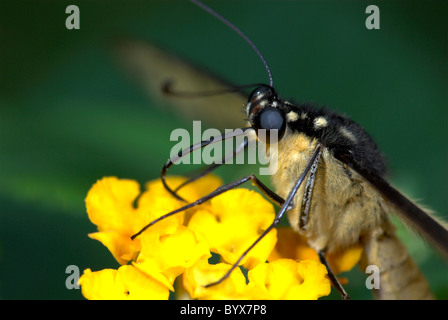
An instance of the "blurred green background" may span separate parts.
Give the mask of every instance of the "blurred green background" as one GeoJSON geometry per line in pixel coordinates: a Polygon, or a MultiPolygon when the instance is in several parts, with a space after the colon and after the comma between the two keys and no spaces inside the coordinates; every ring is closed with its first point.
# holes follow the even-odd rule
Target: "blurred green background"
{"type": "MultiPolygon", "coordinates": [[[[80,290],[69,290],[65,288],[66,266],[71,265],[94,270],[118,266],[107,250],[99,243],[86,237],[96,229],[88,220],[84,204],[85,195],[95,181],[104,176],[113,175],[143,182],[157,178],[173,144],[168,140],[172,129],[191,125],[156,107],[141,88],[124,75],[112,58],[110,45],[116,36],[128,36],[156,42],[202,65],[233,83],[242,84],[267,81],[264,68],[246,43],[221,23],[187,1],[0,1],[0,299],[81,299],[80,290]],[[79,5],[81,30],[67,30],[65,8],[71,4],[79,5]]],[[[431,208],[443,217],[448,218],[447,191],[447,108],[448,6],[446,1],[386,1],[382,2],[350,1],[207,1],[209,5],[233,22],[255,42],[270,64],[277,90],[282,96],[300,101],[313,101],[345,113],[364,126],[376,140],[388,159],[390,180],[403,191],[431,208]],[[367,30],[365,7],[375,3],[380,9],[381,30],[367,30]]],[[[428,278],[439,299],[448,299],[448,269],[445,261],[415,236],[400,228],[400,233],[428,278]]],[[[371,297],[364,285],[365,278],[358,269],[347,274],[349,281],[347,288],[354,299],[371,297]]],[[[250,172],[251,168],[236,166],[219,171],[226,181],[250,172]]]]}

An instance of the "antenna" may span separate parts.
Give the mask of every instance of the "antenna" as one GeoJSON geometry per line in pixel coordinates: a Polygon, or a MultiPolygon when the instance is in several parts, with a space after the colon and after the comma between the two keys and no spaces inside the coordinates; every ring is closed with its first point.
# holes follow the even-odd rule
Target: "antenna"
{"type": "Polygon", "coordinates": [[[234,31],[248,43],[252,48],[258,56],[261,61],[265,67],[269,78],[269,83],[270,87],[273,87],[273,79],[271,71],[264,57],[260,51],[250,39],[238,28],[228,20],[206,5],[198,0],[189,0],[193,3],[218,19],[225,24],[234,31]]]}

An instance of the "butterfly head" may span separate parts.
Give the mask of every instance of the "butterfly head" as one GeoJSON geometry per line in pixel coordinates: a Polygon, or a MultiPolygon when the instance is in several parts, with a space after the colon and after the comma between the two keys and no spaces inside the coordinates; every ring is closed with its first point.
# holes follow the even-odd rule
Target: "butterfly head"
{"type": "Polygon", "coordinates": [[[281,104],[274,89],[266,84],[255,89],[249,96],[249,97],[246,109],[250,124],[255,130],[259,138],[266,141],[268,143],[273,143],[272,139],[273,133],[275,130],[278,141],[282,139],[286,130],[286,119],[284,111],[280,108],[281,104]],[[261,130],[265,130],[265,137],[262,137],[258,134],[261,130]]]}

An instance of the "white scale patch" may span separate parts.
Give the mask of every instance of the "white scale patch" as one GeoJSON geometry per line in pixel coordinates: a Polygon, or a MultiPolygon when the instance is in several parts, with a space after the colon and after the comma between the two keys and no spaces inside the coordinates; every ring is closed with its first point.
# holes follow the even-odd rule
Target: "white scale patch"
{"type": "Polygon", "coordinates": [[[354,143],[358,142],[357,141],[356,137],[354,136],[352,132],[350,132],[347,128],[343,127],[340,127],[339,130],[340,133],[345,137],[354,143]]]}
{"type": "Polygon", "coordinates": [[[326,127],[328,125],[328,121],[323,117],[317,117],[314,121],[314,125],[315,129],[320,129],[326,127]]]}
{"type": "Polygon", "coordinates": [[[290,111],[287,115],[286,113],[287,121],[289,122],[293,122],[297,121],[299,117],[297,113],[293,111],[290,111]]]}

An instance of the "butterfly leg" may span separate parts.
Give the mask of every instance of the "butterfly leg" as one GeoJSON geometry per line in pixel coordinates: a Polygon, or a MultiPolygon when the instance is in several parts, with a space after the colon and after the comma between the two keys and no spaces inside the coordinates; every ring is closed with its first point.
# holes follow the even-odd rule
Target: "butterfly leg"
{"type": "Polygon", "coordinates": [[[282,218],[285,212],[291,208],[293,200],[297,192],[304,180],[307,175],[310,171],[313,166],[317,165],[319,159],[322,152],[322,146],[319,144],[316,148],[311,158],[306,167],[297,180],[294,186],[290,191],[287,197],[283,202],[281,208],[277,214],[274,220],[255,241],[249,248],[244,251],[238,259],[226,273],[225,275],[221,277],[218,281],[211,283],[204,287],[209,287],[220,283],[228,277],[229,277],[232,271],[237,268],[242,260],[256,244],[276,226],[278,225],[282,218]]]}
{"type": "Polygon", "coordinates": [[[174,188],[173,193],[177,196],[175,197],[179,197],[177,193],[179,190],[190,183],[191,183],[206,175],[216,169],[222,165],[227,163],[229,159],[233,158],[238,154],[248,147],[249,143],[249,139],[244,139],[244,140],[232,153],[225,155],[222,159],[221,163],[216,163],[209,166],[204,170],[195,175],[187,180],[181,184],[175,189],[174,188]]]}
{"type": "Polygon", "coordinates": [[[311,202],[315,181],[316,174],[318,167],[320,155],[320,153],[313,163],[309,172],[308,178],[305,184],[303,197],[302,200],[302,205],[300,210],[299,221],[299,226],[300,230],[305,231],[309,220],[309,216],[311,207],[311,202]]]}
{"type": "Polygon", "coordinates": [[[343,300],[348,300],[351,298],[350,297],[332,270],[327,260],[326,259],[324,250],[319,250],[318,253],[319,258],[322,264],[326,267],[328,272],[328,276],[332,284],[337,290],[340,294],[343,300]]]}
{"type": "MultiPolygon", "coordinates": [[[[181,201],[188,202],[178,195],[176,191],[171,189],[167,184],[166,179],[167,170],[179,160],[183,157],[197,150],[205,147],[213,143],[219,142],[227,139],[234,138],[240,136],[245,136],[252,131],[253,134],[253,130],[251,127],[245,127],[247,128],[237,129],[229,133],[227,132],[222,134],[200,142],[192,145],[189,147],[183,150],[176,155],[171,157],[165,164],[162,169],[161,174],[161,180],[166,190],[172,194],[176,198],[181,201]]],[[[232,157],[243,150],[246,146],[246,141],[240,144],[238,149],[234,151],[231,155],[232,157]]],[[[251,139],[249,135],[247,138],[251,140],[255,137],[252,135],[251,139]]],[[[230,155],[226,155],[224,159],[230,158],[230,155]]],[[[217,166],[211,168],[213,171],[217,166]]]]}
{"type": "Polygon", "coordinates": [[[195,201],[180,208],[170,212],[154,220],[145,226],[138,232],[131,237],[132,241],[134,239],[142,233],[148,228],[153,225],[159,221],[164,219],[175,214],[186,210],[201,204],[217,196],[238,186],[248,181],[252,181],[268,198],[279,206],[284,206],[285,200],[279,196],[260,181],[253,173],[245,177],[228,184],[221,186],[212,192],[205,196],[195,201]]]}
{"type": "MultiPolygon", "coordinates": [[[[316,174],[319,162],[319,156],[311,167],[308,178],[305,184],[303,197],[302,204],[300,212],[299,221],[299,226],[300,230],[305,231],[309,220],[309,216],[311,207],[311,203],[312,195],[314,187],[316,174]]],[[[338,291],[341,295],[344,300],[348,300],[351,299],[335,275],[330,267],[328,262],[326,259],[324,250],[319,250],[318,253],[319,258],[322,264],[326,266],[330,280],[332,284],[338,291]]]]}

